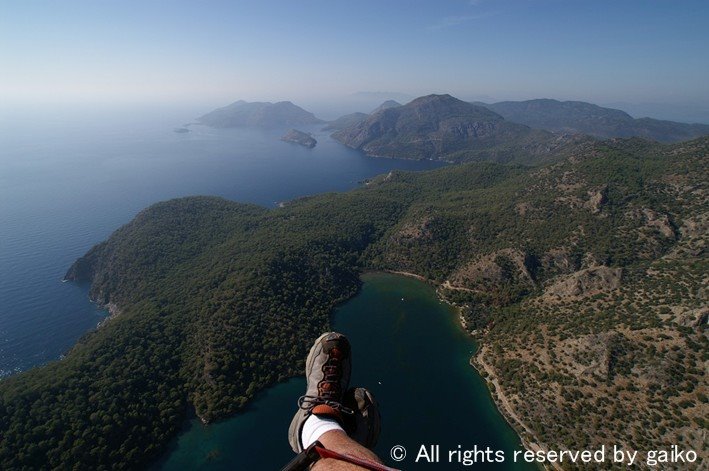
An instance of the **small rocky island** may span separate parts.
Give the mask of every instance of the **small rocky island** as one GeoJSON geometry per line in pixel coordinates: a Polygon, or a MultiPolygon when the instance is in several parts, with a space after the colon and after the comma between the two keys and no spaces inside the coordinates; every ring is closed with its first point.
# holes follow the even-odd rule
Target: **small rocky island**
{"type": "Polygon", "coordinates": [[[317,143],[316,139],[309,134],[295,129],[292,129],[280,139],[283,141],[298,144],[311,149],[315,147],[317,143]]]}

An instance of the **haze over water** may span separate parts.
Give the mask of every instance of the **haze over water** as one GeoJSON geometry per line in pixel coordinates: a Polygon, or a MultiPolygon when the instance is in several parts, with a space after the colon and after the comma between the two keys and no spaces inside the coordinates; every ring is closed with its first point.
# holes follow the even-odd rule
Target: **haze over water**
{"type": "Polygon", "coordinates": [[[438,163],[368,158],[331,140],[318,126],[313,129],[319,144],[311,150],[279,141],[282,130],[217,130],[194,125],[190,134],[178,134],[172,131],[210,109],[123,109],[56,111],[49,108],[20,112],[5,109],[0,116],[0,377],[59,358],[86,332],[95,327],[105,314],[88,301],[86,286],[60,282],[70,264],[144,208],[161,200],[190,195],[216,195],[235,200],[268,206],[303,195],[351,189],[366,178],[395,169],[416,170],[438,167],[438,163]]]}

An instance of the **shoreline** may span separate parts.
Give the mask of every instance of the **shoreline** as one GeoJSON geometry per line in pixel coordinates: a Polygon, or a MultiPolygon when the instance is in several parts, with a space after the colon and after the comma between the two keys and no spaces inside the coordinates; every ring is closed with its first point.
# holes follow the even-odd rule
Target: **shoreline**
{"type": "MultiPolygon", "coordinates": [[[[518,437],[524,449],[534,451],[547,449],[540,445],[537,437],[519,417],[513,409],[499,384],[498,378],[491,366],[484,361],[485,346],[477,345],[475,352],[469,359],[469,364],[488,386],[488,392],[497,410],[518,437]]],[[[455,290],[469,290],[465,288],[454,287],[447,281],[440,283],[415,273],[395,270],[364,270],[360,272],[360,277],[367,274],[386,273],[413,278],[436,287],[436,294],[439,299],[455,309],[458,315],[458,323],[465,333],[477,342],[482,342],[479,337],[468,331],[468,325],[462,314],[462,307],[450,301],[441,293],[440,288],[455,290]]],[[[97,324],[96,331],[104,326],[112,319],[121,315],[121,310],[117,304],[112,302],[101,304],[90,298],[91,302],[95,304],[101,309],[107,310],[109,314],[97,324]]],[[[550,469],[544,464],[540,465],[542,469],[563,470],[554,463],[550,469]]],[[[211,423],[195,413],[195,416],[204,426],[211,423]]],[[[337,304],[348,300],[340,300],[337,304]]]]}
{"type": "Polygon", "coordinates": [[[110,320],[115,318],[121,315],[121,310],[116,303],[110,302],[105,304],[101,304],[89,298],[90,302],[94,304],[101,310],[108,311],[108,315],[98,322],[96,329],[97,330],[105,326],[110,320]]]}
{"type": "MultiPolygon", "coordinates": [[[[515,412],[499,383],[499,379],[494,370],[484,359],[485,346],[478,345],[476,350],[469,360],[469,364],[477,373],[486,384],[495,407],[519,438],[524,449],[534,451],[547,451],[546,447],[542,446],[537,436],[515,412]]],[[[468,331],[468,325],[462,314],[462,307],[450,301],[440,292],[439,288],[454,290],[474,291],[466,288],[452,286],[446,279],[442,284],[412,272],[389,270],[380,270],[384,272],[414,278],[425,282],[437,287],[436,292],[439,299],[457,310],[460,325],[466,333],[476,341],[482,343],[482,339],[468,331]]],[[[564,470],[556,463],[551,463],[551,469],[545,464],[537,464],[543,469],[564,470]]],[[[373,270],[369,273],[377,272],[373,270]]]]}
{"type": "MultiPolygon", "coordinates": [[[[533,451],[548,451],[535,434],[515,412],[503,390],[499,383],[499,381],[492,368],[484,359],[485,351],[484,347],[478,349],[475,354],[471,357],[469,363],[478,373],[488,386],[488,389],[497,409],[505,420],[520,438],[522,444],[525,449],[533,451]]],[[[551,469],[562,471],[564,470],[556,463],[537,463],[542,469],[551,469]],[[547,467],[547,464],[551,465],[551,468],[547,467]]]]}

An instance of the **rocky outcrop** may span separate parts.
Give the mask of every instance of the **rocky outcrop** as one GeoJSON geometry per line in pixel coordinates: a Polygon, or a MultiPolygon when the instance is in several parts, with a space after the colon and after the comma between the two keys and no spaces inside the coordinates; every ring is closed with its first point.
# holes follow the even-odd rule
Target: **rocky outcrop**
{"type": "Polygon", "coordinates": [[[667,214],[663,214],[648,208],[644,208],[642,211],[646,221],[647,226],[658,230],[665,237],[674,239],[676,236],[675,231],[671,223],[667,214]]]}
{"type": "Polygon", "coordinates": [[[534,279],[527,267],[527,257],[524,252],[514,249],[502,249],[479,258],[465,265],[454,272],[449,279],[450,284],[454,286],[461,286],[471,289],[484,289],[488,287],[510,282],[533,286],[534,279]]]}
{"type": "Polygon", "coordinates": [[[432,216],[427,216],[413,223],[404,225],[396,234],[393,238],[398,242],[409,240],[417,240],[431,238],[431,231],[430,226],[434,219],[432,216]]]}
{"type": "Polygon", "coordinates": [[[545,289],[545,294],[549,296],[556,296],[564,298],[572,297],[576,298],[588,296],[617,289],[621,286],[622,268],[613,268],[605,266],[596,266],[580,270],[570,275],[559,278],[552,284],[545,289]]]}
{"type": "Polygon", "coordinates": [[[539,268],[543,275],[542,277],[547,279],[554,276],[573,273],[579,269],[580,261],[575,258],[567,247],[557,247],[549,250],[542,255],[539,260],[539,268]]]}
{"type": "Polygon", "coordinates": [[[589,200],[585,203],[585,207],[589,208],[592,214],[596,214],[600,213],[603,207],[608,201],[608,195],[607,197],[608,188],[609,187],[605,186],[600,189],[595,191],[589,192],[589,200]]]}
{"type": "Polygon", "coordinates": [[[683,221],[682,227],[680,229],[682,237],[694,239],[695,238],[699,238],[709,233],[709,213],[704,213],[694,218],[689,218],[683,221]]]}
{"type": "Polygon", "coordinates": [[[577,340],[572,341],[577,347],[574,359],[577,365],[575,373],[577,377],[581,377],[591,375],[596,375],[602,378],[608,379],[612,378],[615,373],[619,363],[623,357],[629,350],[629,343],[627,338],[623,334],[616,332],[603,332],[605,333],[589,335],[577,340]]]}
{"type": "Polygon", "coordinates": [[[684,326],[694,328],[698,328],[707,325],[709,318],[709,307],[702,307],[696,309],[690,310],[684,313],[679,316],[679,323],[684,326]]]}

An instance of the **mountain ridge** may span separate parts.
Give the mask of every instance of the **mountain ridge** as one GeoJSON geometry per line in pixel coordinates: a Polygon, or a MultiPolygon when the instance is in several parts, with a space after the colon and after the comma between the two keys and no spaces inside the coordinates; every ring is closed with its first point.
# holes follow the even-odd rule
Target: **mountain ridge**
{"type": "Polygon", "coordinates": [[[403,105],[402,104],[394,100],[390,99],[385,101],[380,105],[374,109],[369,113],[370,115],[376,113],[385,109],[398,107],[403,105]]]}
{"type": "Polygon", "coordinates": [[[322,129],[325,131],[337,131],[356,125],[365,120],[372,114],[387,108],[397,107],[402,105],[400,103],[394,100],[387,100],[375,108],[370,113],[356,112],[347,114],[327,123],[329,124],[322,129]]]}
{"type": "Polygon", "coordinates": [[[649,118],[634,118],[624,111],[580,101],[561,101],[544,98],[522,101],[507,101],[490,104],[474,102],[499,114],[508,120],[535,128],[556,132],[582,133],[602,138],[625,137],[640,137],[667,143],[688,140],[709,134],[709,125],[696,123],[692,124],[649,118]]]}
{"type": "Polygon", "coordinates": [[[560,137],[545,131],[533,130],[527,126],[509,122],[498,114],[484,107],[472,104],[446,94],[421,96],[404,105],[382,109],[368,116],[365,120],[335,132],[331,137],[350,147],[361,150],[369,156],[457,161],[488,160],[503,162],[543,160],[529,157],[537,153],[543,154],[543,146],[558,147],[560,137]]]}

